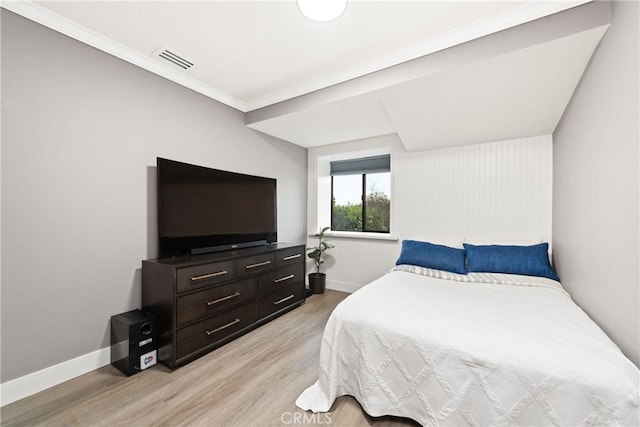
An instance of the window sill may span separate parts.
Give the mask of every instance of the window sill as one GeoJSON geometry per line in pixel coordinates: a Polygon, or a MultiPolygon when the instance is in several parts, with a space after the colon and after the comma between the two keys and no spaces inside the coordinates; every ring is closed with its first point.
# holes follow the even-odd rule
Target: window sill
{"type": "MultiPolygon", "coordinates": [[[[376,240],[397,241],[399,240],[397,236],[387,233],[378,233],[356,232],[333,231],[329,231],[325,233],[325,237],[336,238],[363,239],[364,240],[376,240]]],[[[309,237],[313,237],[314,235],[310,233],[309,237]]]]}

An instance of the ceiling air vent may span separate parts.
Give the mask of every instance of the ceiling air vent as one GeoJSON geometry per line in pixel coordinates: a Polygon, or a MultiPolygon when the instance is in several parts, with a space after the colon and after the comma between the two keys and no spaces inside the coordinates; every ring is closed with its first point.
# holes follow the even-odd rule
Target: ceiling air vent
{"type": "Polygon", "coordinates": [[[168,49],[160,49],[156,52],[158,56],[176,65],[185,70],[190,69],[194,64],[186,59],[176,54],[168,49]]]}

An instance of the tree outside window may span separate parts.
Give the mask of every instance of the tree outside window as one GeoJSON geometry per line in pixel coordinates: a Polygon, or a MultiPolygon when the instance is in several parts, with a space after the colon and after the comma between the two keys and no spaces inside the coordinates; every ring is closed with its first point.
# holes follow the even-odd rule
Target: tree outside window
{"type": "Polygon", "coordinates": [[[331,162],[332,186],[332,203],[331,230],[338,231],[375,232],[390,233],[390,157],[387,155],[374,157],[335,162],[331,162]]]}

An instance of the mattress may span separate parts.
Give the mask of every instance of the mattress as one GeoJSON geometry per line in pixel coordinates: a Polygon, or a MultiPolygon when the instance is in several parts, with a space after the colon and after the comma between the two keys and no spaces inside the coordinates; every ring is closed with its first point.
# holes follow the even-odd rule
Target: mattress
{"type": "Polygon", "coordinates": [[[367,413],[373,416],[391,415],[411,418],[424,425],[452,426],[569,425],[639,425],[639,370],[589,317],[576,305],[558,282],[544,278],[503,274],[475,273],[460,275],[410,266],[398,266],[387,274],[350,295],[337,306],[327,322],[321,344],[318,381],[303,392],[295,402],[299,408],[316,412],[328,412],[337,396],[348,395],[355,397],[367,413]]]}

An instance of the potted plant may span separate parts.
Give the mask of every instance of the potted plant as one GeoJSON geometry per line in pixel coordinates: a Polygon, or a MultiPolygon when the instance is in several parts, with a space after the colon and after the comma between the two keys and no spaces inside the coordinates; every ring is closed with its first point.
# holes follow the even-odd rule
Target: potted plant
{"type": "Polygon", "coordinates": [[[318,243],[317,247],[309,248],[308,258],[314,259],[313,260],[316,271],[308,274],[309,284],[310,289],[313,294],[320,294],[324,292],[326,283],[326,274],[320,272],[320,266],[324,263],[323,256],[324,252],[329,249],[335,246],[325,241],[325,234],[331,227],[324,227],[312,237],[318,238],[318,243]]]}

